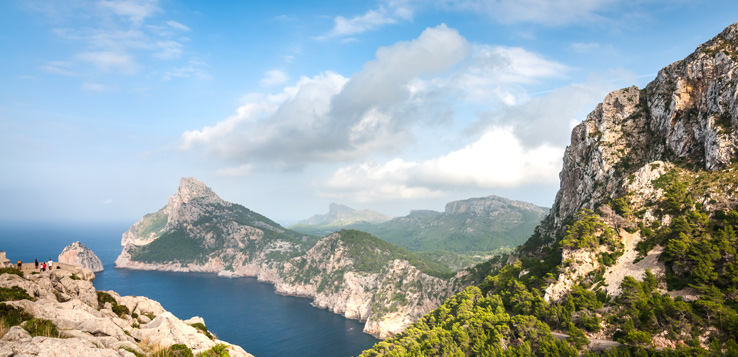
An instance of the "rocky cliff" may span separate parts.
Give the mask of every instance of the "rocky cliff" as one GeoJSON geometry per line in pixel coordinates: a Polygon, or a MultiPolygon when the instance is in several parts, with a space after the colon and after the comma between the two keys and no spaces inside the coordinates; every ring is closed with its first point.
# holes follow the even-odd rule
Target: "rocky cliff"
{"type": "Polygon", "coordinates": [[[104,270],[101,260],[96,256],[94,252],[82,244],[81,242],[77,241],[64,248],[60,255],[58,257],[58,261],[64,263],[78,266],[92,270],[94,272],[100,272],[104,270]]]}
{"type": "Polygon", "coordinates": [[[207,332],[202,319],[197,316],[183,322],[167,311],[157,302],[146,297],[120,296],[112,291],[103,292],[95,290],[90,280],[94,275],[89,269],[81,268],[69,270],[65,268],[49,272],[29,274],[0,273],[0,302],[0,356],[133,356],[146,354],[173,355],[174,351],[190,350],[195,353],[206,353],[210,351],[224,349],[232,356],[252,356],[239,347],[219,340],[207,332]]]}
{"type": "Polygon", "coordinates": [[[181,180],[179,189],[166,206],[157,212],[146,216],[130,228],[122,237],[123,250],[115,263],[118,268],[188,272],[209,272],[228,277],[249,276],[274,284],[278,293],[311,297],[315,305],[366,322],[364,331],[380,338],[391,336],[436,306],[445,298],[465,285],[471,284],[476,275],[466,272],[450,280],[452,273],[446,268],[425,262],[408,252],[373,237],[356,237],[353,232],[343,231],[321,239],[291,231],[242,206],[224,201],[203,184],[194,179],[186,178],[181,180]],[[351,255],[344,254],[347,239],[351,241],[351,255]],[[415,290],[402,290],[408,284],[418,286],[415,290]]]}
{"type": "Polygon", "coordinates": [[[738,355],[738,309],[738,282],[735,278],[738,266],[738,152],[738,24],[733,24],[681,61],[668,65],[643,89],[631,87],[611,92],[573,131],[563,159],[560,188],[551,211],[527,242],[507,258],[507,265],[479,285],[458,294],[408,329],[401,337],[378,344],[365,355],[374,356],[405,350],[418,354],[435,355],[447,350],[457,353],[503,353],[573,354],[584,348],[620,348],[616,355],[671,353],[659,349],[677,349],[676,355],[738,355]],[[422,341],[441,341],[427,344],[422,341]]]}

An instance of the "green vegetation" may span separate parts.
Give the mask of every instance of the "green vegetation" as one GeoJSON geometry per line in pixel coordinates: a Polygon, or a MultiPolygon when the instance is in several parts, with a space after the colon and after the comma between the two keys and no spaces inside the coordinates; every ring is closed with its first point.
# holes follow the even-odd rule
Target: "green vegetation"
{"type": "Polygon", "coordinates": [[[60,333],[57,329],[57,327],[52,321],[44,319],[31,318],[30,320],[26,321],[23,327],[31,336],[40,336],[58,338],[60,337],[60,333]]]}
{"type": "Polygon", "coordinates": [[[22,277],[23,275],[22,271],[21,271],[16,268],[6,267],[4,268],[0,268],[0,275],[5,274],[12,274],[17,275],[22,277]]]}
{"type": "MultiPolygon", "coordinates": [[[[195,198],[189,204],[199,204],[205,206],[201,209],[211,213],[202,216],[192,224],[200,231],[215,239],[208,241],[181,228],[174,228],[163,232],[149,244],[131,249],[131,260],[149,263],[161,263],[178,262],[183,264],[194,263],[204,263],[211,254],[215,254],[224,249],[237,247],[237,243],[227,239],[228,234],[225,227],[230,223],[234,222],[241,225],[257,228],[263,232],[263,238],[256,240],[249,240],[246,247],[242,249],[244,253],[250,254],[258,252],[277,240],[292,243],[295,249],[285,252],[271,252],[270,257],[276,261],[285,261],[306,252],[319,238],[285,229],[275,222],[240,205],[207,204],[200,202],[195,198]]],[[[159,232],[165,227],[167,216],[159,212],[145,216],[141,225],[146,228],[142,232],[159,232]]],[[[226,265],[233,269],[232,262],[226,262],[226,265]]]]}
{"type": "Polygon", "coordinates": [[[151,353],[151,357],[194,357],[193,353],[190,348],[183,344],[174,344],[168,347],[159,349],[151,353]]]}
{"type": "Polygon", "coordinates": [[[18,286],[13,286],[9,288],[0,287],[0,302],[7,301],[21,300],[24,299],[33,300],[33,298],[27,294],[27,292],[22,288],[18,286]]]}
{"type": "Polygon", "coordinates": [[[148,237],[151,233],[157,233],[164,229],[168,220],[168,216],[165,212],[165,207],[154,213],[148,214],[144,216],[140,225],[139,224],[137,235],[144,238],[148,237]]]}
{"type": "Polygon", "coordinates": [[[198,354],[197,357],[230,357],[230,355],[228,351],[228,346],[224,344],[217,344],[210,349],[201,353],[198,354]]]}
{"type": "Polygon", "coordinates": [[[119,305],[115,298],[109,294],[105,292],[101,291],[97,291],[98,309],[103,309],[106,303],[111,303],[111,308],[114,313],[120,317],[130,314],[130,310],[124,305],[119,305]]]}
{"type": "Polygon", "coordinates": [[[20,307],[15,307],[4,303],[0,303],[0,321],[4,326],[8,328],[18,325],[24,321],[31,319],[33,316],[20,307]]]}
{"type": "MultiPolygon", "coordinates": [[[[596,249],[605,244],[614,255],[623,248],[616,244],[615,232],[590,211],[582,209],[569,224],[565,235],[556,242],[547,242],[540,236],[534,234],[527,244],[518,249],[519,260],[513,264],[504,266],[478,286],[469,288],[453,297],[393,338],[380,342],[361,356],[469,355],[484,356],[563,355],[567,356],[590,355],[584,350],[589,340],[586,333],[602,331],[622,345],[602,354],[606,356],[681,356],[738,355],[738,341],[735,333],[738,329],[738,209],[716,210],[712,215],[699,209],[693,198],[696,190],[689,186],[678,172],[673,172],[654,182],[666,192],[657,206],[660,213],[673,216],[670,225],[639,226],[645,239],[638,248],[646,252],[658,244],[666,247],[661,257],[667,268],[666,285],[669,289],[692,288],[700,294],[694,302],[659,292],[660,280],[647,270],[641,281],[625,276],[620,286],[620,295],[608,297],[598,283],[602,276],[590,276],[580,279],[567,295],[557,302],[545,302],[543,289],[553,281],[562,269],[561,253],[563,249],[596,249]],[[677,350],[655,349],[653,342],[657,335],[675,342],[677,350]],[[569,336],[566,340],[555,339],[550,331],[557,331],[569,336]]],[[[733,179],[732,173],[724,171],[702,178],[718,181],[733,179]]],[[[621,215],[629,212],[624,207],[627,201],[614,200],[613,204],[621,215]]],[[[707,190],[709,185],[696,188],[707,190]]]]}
{"type": "Polygon", "coordinates": [[[202,333],[206,335],[209,339],[213,340],[215,338],[214,337],[208,330],[206,326],[202,323],[197,322],[190,325],[191,326],[195,328],[202,333]]]}

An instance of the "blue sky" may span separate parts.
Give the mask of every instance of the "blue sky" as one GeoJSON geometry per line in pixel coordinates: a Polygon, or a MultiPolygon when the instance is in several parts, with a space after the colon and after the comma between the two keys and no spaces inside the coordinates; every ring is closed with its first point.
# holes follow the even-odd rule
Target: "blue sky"
{"type": "Polygon", "coordinates": [[[445,202],[494,194],[550,207],[556,193],[562,157],[572,126],[581,121],[609,91],[632,85],[645,86],[663,66],[687,56],[698,46],[738,19],[738,3],[731,1],[503,0],[373,1],[251,1],[231,2],[119,0],[0,1],[0,156],[3,166],[0,182],[0,215],[2,221],[134,222],[144,214],[159,209],[175,191],[180,177],[197,177],[225,198],[286,224],[326,211],[331,201],[401,217],[413,209],[442,210],[445,202]]]}

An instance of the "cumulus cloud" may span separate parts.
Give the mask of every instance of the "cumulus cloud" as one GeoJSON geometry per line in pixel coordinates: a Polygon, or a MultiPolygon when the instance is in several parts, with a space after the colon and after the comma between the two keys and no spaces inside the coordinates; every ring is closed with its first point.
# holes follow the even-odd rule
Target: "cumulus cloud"
{"type": "Polygon", "coordinates": [[[549,184],[557,181],[557,175],[560,170],[564,148],[544,145],[533,148],[527,148],[514,136],[512,128],[499,127],[489,131],[476,141],[460,149],[445,155],[419,162],[409,162],[398,158],[381,165],[375,162],[370,162],[344,167],[336,171],[329,180],[322,184],[322,193],[327,196],[338,197],[349,197],[360,202],[377,201],[400,198],[424,198],[441,196],[449,190],[474,187],[488,189],[513,187],[528,184],[549,184]]]}
{"type": "Polygon", "coordinates": [[[492,106],[512,96],[514,104],[526,97],[519,85],[534,82],[542,78],[560,76],[566,67],[519,48],[495,47],[469,44],[456,30],[442,25],[425,30],[417,39],[378,49],[374,60],[367,62],[360,71],[349,78],[328,71],[311,78],[303,77],[294,85],[275,95],[255,95],[232,116],[211,126],[185,132],[182,136],[182,149],[198,149],[227,161],[246,163],[258,162],[279,167],[294,167],[313,162],[344,162],[364,158],[373,153],[395,153],[416,140],[415,133],[421,127],[450,124],[453,120],[454,105],[461,98],[467,101],[476,101],[492,106]]]}
{"type": "Polygon", "coordinates": [[[98,5],[109,10],[118,15],[126,17],[133,23],[140,24],[145,18],[163,10],[157,6],[158,0],[110,0],[98,1],[98,5]]]}

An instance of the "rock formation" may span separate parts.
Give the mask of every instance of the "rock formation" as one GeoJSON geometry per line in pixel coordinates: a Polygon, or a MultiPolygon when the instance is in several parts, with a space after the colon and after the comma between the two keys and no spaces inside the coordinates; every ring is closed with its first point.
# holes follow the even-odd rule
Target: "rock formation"
{"type": "Polygon", "coordinates": [[[437,306],[442,300],[473,281],[468,272],[459,273],[453,280],[442,279],[423,273],[416,267],[406,261],[408,252],[377,239],[362,237],[357,240],[370,251],[379,252],[372,262],[372,269],[361,269],[361,252],[352,251],[351,255],[343,254],[345,242],[342,232],[319,239],[283,228],[276,223],[242,206],[224,201],[203,184],[192,178],[181,179],[179,190],[159,212],[147,215],[122,235],[123,250],[115,263],[118,268],[188,272],[208,272],[229,277],[252,276],[275,285],[277,293],[315,298],[314,305],[366,322],[365,331],[381,339],[399,332],[410,323],[437,306]],[[419,286],[412,293],[404,286],[419,286]]]}
{"type": "Polygon", "coordinates": [[[75,265],[92,270],[94,272],[99,272],[104,270],[102,263],[92,250],[83,245],[81,242],[77,241],[64,248],[62,252],[58,257],[59,262],[75,265]]]}
{"type": "Polygon", "coordinates": [[[7,273],[0,275],[0,289],[8,291],[21,288],[25,295],[0,304],[4,312],[21,309],[25,316],[24,321],[4,332],[0,339],[0,356],[134,356],[138,354],[150,354],[158,350],[169,348],[175,344],[182,344],[195,353],[205,352],[217,345],[224,345],[231,356],[251,356],[238,346],[209,337],[197,328],[203,321],[198,317],[183,322],[164,309],[158,302],[141,296],[120,296],[112,291],[103,292],[95,290],[89,278],[95,276],[88,268],[78,268],[77,272],[63,269],[42,273],[27,274],[23,276],[7,273]],[[36,331],[30,326],[41,321],[47,328],[42,331],[36,331]],[[53,324],[56,330],[48,328],[53,324]]]}

